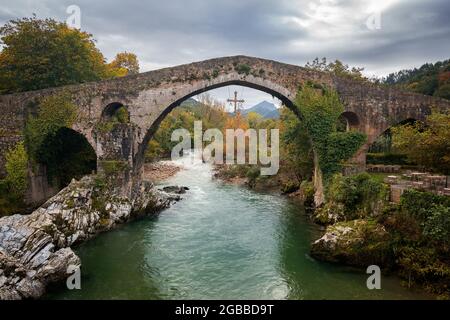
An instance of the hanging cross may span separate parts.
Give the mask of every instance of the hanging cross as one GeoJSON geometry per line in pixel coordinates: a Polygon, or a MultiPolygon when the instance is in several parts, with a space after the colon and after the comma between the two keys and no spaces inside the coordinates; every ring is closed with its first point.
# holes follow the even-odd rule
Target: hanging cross
{"type": "Polygon", "coordinates": [[[244,100],[238,100],[237,97],[238,92],[236,90],[234,93],[234,99],[227,99],[227,102],[234,103],[234,114],[236,115],[238,110],[237,105],[237,103],[242,103],[246,101],[244,100]]]}

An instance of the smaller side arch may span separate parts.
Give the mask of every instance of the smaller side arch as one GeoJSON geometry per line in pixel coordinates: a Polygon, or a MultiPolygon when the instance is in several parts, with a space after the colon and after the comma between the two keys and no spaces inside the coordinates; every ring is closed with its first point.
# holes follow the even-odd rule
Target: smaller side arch
{"type": "Polygon", "coordinates": [[[100,121],[108,121],[112,119],[120,112],[123,110],[127,111],[126,112],[126,117],[129,121],[130,115],[130,113],[127,107],[123,104],[119,102],[114,102],[109,104],[103,109],[101,114],[100,121]]]}
{"type": "Polygon", "coordinates": [[[403,120],[395,123],[389,126],[384,130],[374,137],[374,140],[369,143],[368,148],[368,152],[370,153],[387,152],[391,152],[392,138],[392,134],[391,129],[399,126],[406,125],[412,125],[418,122],[421,123],[421,121],[413,118],[407,118],[403,120]]]}
{"type": "Polygon", "coordinates": [[[358,116],[355,112],[349,111],[345,111],[339,116],[339,120],[346,125],[345,131],[356,130],[360,128],[360,121],[358,116]]]}

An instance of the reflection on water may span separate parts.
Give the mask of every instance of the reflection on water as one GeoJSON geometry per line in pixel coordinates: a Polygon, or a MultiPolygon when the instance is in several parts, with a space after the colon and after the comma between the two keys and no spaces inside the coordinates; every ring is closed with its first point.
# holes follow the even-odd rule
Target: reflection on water
{"type": "Polygon", "coordinates": [[[237,186],[225,185],[211,179],[211,166],[200,163],[192,164],[185,159],[178,161],[186,167],[164,185],[184,185],[190,188],[184,199],[159,215],[130,223],[114,231],[103,234],[83,245],[76,250],[82,260],[82,289],[72,291],[62,288],[56,289],[46,296],[50,299],[387,299],[427,298],[401,287],[398,279],[383,277],[381,290],[367,290],[366,285],[367,274],[360,270],[355,270],[319,262],[308,256],[311,240],[318,237],[319,230],[307,220],[300,205],[291,202],[277,195],[257,193],[237,186]]]}

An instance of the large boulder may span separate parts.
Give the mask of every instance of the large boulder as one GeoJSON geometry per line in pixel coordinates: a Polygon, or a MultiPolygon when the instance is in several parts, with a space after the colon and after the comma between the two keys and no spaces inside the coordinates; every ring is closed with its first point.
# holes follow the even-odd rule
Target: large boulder
{"type": "Polygon", "coordinates": [[[136,217],[154,213],[169,206],[174,197],[160,191],[154,190],[153,185],[147,182],[143,182],[136,187],[131,197],[125,197],[115,190],[100,182],[98,176],[87,176],[78,181],[74,180],[65,188],[30,215],[16,215],[0,218],[0,299],[38,298],[43,294],[47,285],[52,282],[60,281],[68,277],[67,271],[70,265],[76,267],[81,264],[80,260],[72,250],[70,246],[90,239],[100,232],[112,229],[117,225],[136,217]]]}
{"type": "Polygon", "coordinates": [[[389,233],[385,230],[384,226],[372,220],[366,219],[359,219],[346,222],[341,222],[328,226],[323,236],[312,244],[311,253],[312,256],[322,261],[335,262],[361,267],[366,267],[374,264],[380,266],[391,266],[393,262],[392,253],[389,247],[389,233]]]}

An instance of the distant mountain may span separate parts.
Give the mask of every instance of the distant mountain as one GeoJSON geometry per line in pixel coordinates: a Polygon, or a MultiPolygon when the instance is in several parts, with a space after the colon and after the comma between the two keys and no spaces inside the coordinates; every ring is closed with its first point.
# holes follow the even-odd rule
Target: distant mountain
{"type": "Polygon", "coordinates": [[[260,114],[263,118],[267,118],[278,119],[279,117],[279,111],[274,104],[266,101],[263,101],[250,108],[241,110],[242,115],[247,115],[248,113],[253,112],[260,114]]]}
{"type": "Polygon", "coordinates": [[[202,105],[202,103],[198,101],[193,98],[189,98],[185,100],[179,105],[182,107],[188,108],[191,107],[197,107],[202,105]]]}
{"type": "MultiPolygon", "coordinates": [[[[272,103],[265,101],[263,101],[247,109],[241,109],[241,114],[246,115],[251,112],[259,113],[263,118],[270,119],[278,119],[280,115],[277,107],[272,103]]],[[[194,111],[199,107],[203,106],[202,103],[192,98],[184,100],[180,105],[180,107],[194,111]]],[[[230,116],[234,114],[234,112],[229,112],[230,116]]]]}

